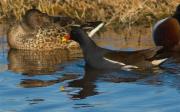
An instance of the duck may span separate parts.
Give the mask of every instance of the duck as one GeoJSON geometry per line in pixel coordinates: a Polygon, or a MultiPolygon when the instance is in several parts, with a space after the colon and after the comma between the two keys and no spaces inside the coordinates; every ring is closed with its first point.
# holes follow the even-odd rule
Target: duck
{"type": "Polygon", "coordinates": [[[170,17],[168,17],[159,21],[155,24],[153,28],[153,32],[152,34],[154,42],[156,46],[163,46],[163,50],[162,48],[161,52],[180,52],[180,4],[179,4],[176,9],[175,13],[170,17]]]}
{"type": "MultiPolygon", "coordinates": [[[[34,8],[27,11],[26,12],[24,16],[22,16],[22,20],[12,25],[9,29],[7,35],[7,39],[9,47],[13,49],[33,50],[45,50],[64,49],[65,49],[71,46],[70,45],[74,46],[79,45],[75,43],[66,39],[71,28],[71,26],[75,25],[76,21],[73,19],[69,17],[63,16],[51,16],[46,13],[44,13],[37,9],[34,8]]],[[[101,28],[93,30],[95,29],[93,29],[96,25],[101,23],[101,21],[97,21],[93,22],[88,22],[82,25],[83,28],[91,27],[92,32],[89,33],[90,36],[92,36],[101,28]]]]}
{"type": "Polygon", "coordinates": [[[86,65],[95,69],[102,69],[106,70],[110,69],[111,70],[115,69],[130,70],[136,69],[143,70],[147,69],[146,70],[150,69],[155,66],[158,66],[167,60],[166,58],[160,59],[153,58],[153,56],[163,47],[158,47],[140,50],[132,51],[128,51],[114,50],[103,48],[97,45],[88,35],[82,28],[78,27],[75,28],[74,27],[70,33],[70,39],[76,41],[80,46],[82,50],[84,58],[86,65]]]}

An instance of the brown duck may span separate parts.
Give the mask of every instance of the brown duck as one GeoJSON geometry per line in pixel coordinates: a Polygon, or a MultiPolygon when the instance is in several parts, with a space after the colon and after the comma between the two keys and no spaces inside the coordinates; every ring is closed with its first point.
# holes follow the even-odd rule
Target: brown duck
{"type": "MultiPolygon", "coordinates": [[[[71,44],[75,42],[67,40],[66,38],[68,38],[68,33],[73,25],[75,24],[75,21],[72,19],[68,17],[64,17],[60,16],[56,17],[57,16],[50,16],[47,14],[40,11],[36,9],[29,9],[22,18],[22,21],[16,23],[11,27],[10,28],[8,32],[8,43],[10,47],[10,48],[17,49],[36,50],[46,50],[63,49],[69,47],[70,47],[73,45],[78,46],[78,44],[71,44]]],[[[88,22],[90,23],[85,25],[90,25],[95,26],[101,22],[88,22]]],[[[97,28],[99,29],[91,30],[93,31],[89,34],[92,36],[96,31],[100,29],[100,27],[97,28]]],[[[103,26],[102,24],[101,27],[103,26]]]]}

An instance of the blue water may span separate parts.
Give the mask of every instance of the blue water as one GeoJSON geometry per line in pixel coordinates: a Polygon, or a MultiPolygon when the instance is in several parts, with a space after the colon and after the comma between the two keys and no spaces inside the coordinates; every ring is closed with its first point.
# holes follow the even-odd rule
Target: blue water
{"type": "Polygon", "coordinates": [[[176,112],[180,111],[180,65],[178,61],[174,59],[169,59],[169,61],[163,64],[161,68],[156,68],[150,72],[143,72],[143,73],[131,71],[101,71],[93,70],[84,65],[84,60],[76,56],[73,58],[67,58],[55,53],[50,53],[50,55],[39,53],[41,54],[36,53],[19,51],[11,51],[5,47],[4,49],[0,50],[0,112],[176,112]]]}

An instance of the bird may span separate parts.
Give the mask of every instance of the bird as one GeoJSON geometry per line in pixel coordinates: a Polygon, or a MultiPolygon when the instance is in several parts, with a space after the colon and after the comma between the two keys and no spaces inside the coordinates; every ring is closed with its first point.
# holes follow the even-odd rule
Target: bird
{"type": "Polygon", "coordinates": [[[180,4],[179,4],[176,9],[175,13],[170,17],[168,17],[159,21],[155,24],[153,28],[153,32],[152,34],[154,42],[156,46],[163,46],[163,50],[162,48],[161,53],[164,52],[180,52],[180,4]]]}
{"type": "Polygon", "coordinates": [[[80,46],[82,50],[84,58],[86,64],[91,67],[97,69],[118,69],[129,70],[127,71],[134,69],[141,69],[145,70],[146,69],[150,69],[154,66],[157,66],[161,64],[167,60],[166,58],[162,59],[157,59],[159,60],[153,59],[153,57],[157,51],[161,49],[161,47],[157,47],[148,49],[133,51],[127,51],[113,50],[100,47],[94,42],[82,28],[78,27],[74,28],[73,28],[70,34],[70,39],[76,41],[80,46]]]}
{"type": "MultiPolygon", "coordinates": [[[[71,45],[79,45],[77,44],[72,44],[73,42],[66,39],[73,25],[78,25],[84,28],[91,27],[92,32],[89,33],[90,36],[92,36],[101,28],[93,30],[96,25],[101,24],[101,21],[88,22],[81,25],[80,25],[73,19],[69,17],[63,16],[51,16],[46,13],[44,13],[37,9],[34,8],[32,9],[27,10],[24,16],[22,16],[22,20],[10,26],[10,27],[7,34],[7,39],[9,47],[13,49],[35,50],[48,50],[61,49],[65,49],[69,47],[71,45]]],[[[89,31],[88,29],[87,32],[89,31]]]]}

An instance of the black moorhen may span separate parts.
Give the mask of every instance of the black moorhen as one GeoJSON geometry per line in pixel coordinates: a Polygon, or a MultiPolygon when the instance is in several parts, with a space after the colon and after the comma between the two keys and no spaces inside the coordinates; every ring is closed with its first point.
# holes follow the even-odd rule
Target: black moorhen
{"type": "Polygon", "coordinates": [[[134,68],[139,68],[148,69],[153,67],[159,65],[167,59],[155,60],[152,59],[152,58],[160,48],[158,47],[150,49],[141,50],[135,51],[116,51],[99,47],[95,43],[88,35],[83,29],[76,27],[77,28],[73,28],[70,34],[70,39],[71,39],[79,43],[82,49],[86,64],[93,68],[98,69],[124,69],[128,70],[134,68]]]}

